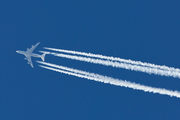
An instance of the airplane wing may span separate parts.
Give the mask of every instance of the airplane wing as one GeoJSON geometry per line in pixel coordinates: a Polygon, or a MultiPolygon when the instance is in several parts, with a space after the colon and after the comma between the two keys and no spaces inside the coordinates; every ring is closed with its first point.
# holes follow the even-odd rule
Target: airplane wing
{"type": "Polygon", "coordinates": [[[31,62],[31,57],[26,57],[28,61],[28,65],[29,63],[33,69],[34,67],[32,61],[31,62]]]}
{"type": "Polygon", "coordinates": [[[32,53],[35,48],[41,43],[39,41],[36,45],[32,45],[32,46],[29,50],[27,47],[27,52],[30,53],[32,53]]]}

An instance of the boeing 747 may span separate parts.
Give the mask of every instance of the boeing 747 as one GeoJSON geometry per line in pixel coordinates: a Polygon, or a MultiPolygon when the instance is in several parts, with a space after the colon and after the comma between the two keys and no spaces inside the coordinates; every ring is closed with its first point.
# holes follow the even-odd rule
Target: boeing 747
{"type": "Polygon", "coordinates": [[[28,64],[30,64],[32,68],[34,67],[32,61],[31,62],[31,57],[38,57],[42,59],[44,61],[46,53],[45,53],[41,55],[37,55],[39,54],[32,53],[35,48],[41,43],[39,41],[37,44],[33,46],[32,44],[32,46],[29,50],[27,47],[27,51],[22,51],[18,50],[16,51],[17,53],[25,55],[26,59],[25,57],[25,60],[28,60],[28,64]]]}

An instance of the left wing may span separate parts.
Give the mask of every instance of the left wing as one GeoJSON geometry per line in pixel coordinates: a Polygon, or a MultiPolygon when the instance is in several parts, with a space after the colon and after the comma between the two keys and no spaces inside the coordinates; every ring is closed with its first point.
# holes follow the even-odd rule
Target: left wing
{"type": "Polygon", "coordinates": [[[26,57],[28,61],[28,65],[29,63],[33,69],[34,67],[32,61],[31,62],[31,57],[26,57]]]}
{"type": "Polygon", "coordinates": [[[32,53],[35,48],[41,43],[39,41],[37,44],[33,46],[32,44],[32,46],[29,50],[27,47],[27,51],[28,53],[32,53]]]}

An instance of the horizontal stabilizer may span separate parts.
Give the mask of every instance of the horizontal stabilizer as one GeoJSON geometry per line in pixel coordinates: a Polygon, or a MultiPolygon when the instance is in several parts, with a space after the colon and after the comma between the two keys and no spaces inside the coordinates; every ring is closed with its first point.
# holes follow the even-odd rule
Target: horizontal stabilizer
{"type": "Polygon", "coordinates": [[[45,59],[45,55],[48,53],[45,53],[41,55],[41,58],[43,62],[45,59]]]}

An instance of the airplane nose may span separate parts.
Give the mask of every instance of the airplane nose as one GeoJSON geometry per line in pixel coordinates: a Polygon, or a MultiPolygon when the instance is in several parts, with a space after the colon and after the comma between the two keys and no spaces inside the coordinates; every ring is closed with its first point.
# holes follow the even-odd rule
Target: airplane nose
{"type": "Polygon", "coordinates": [[[15,51],[18,53],[20,51],[15,51]]]}

